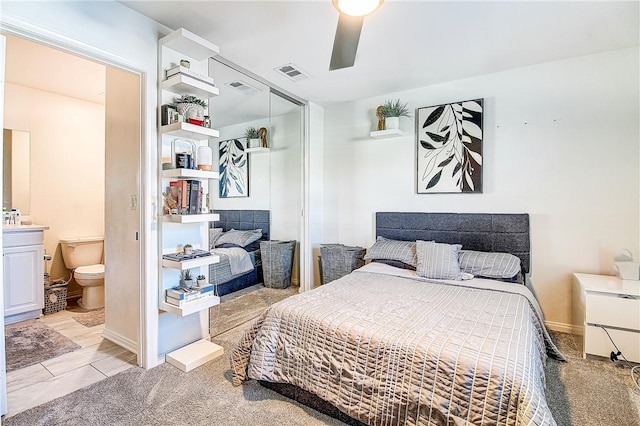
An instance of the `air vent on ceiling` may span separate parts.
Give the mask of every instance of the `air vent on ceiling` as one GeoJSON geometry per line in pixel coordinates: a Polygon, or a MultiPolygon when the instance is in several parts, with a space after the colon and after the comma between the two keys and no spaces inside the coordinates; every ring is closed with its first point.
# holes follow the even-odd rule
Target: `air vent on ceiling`
{"type": "Polygon", "coordinates": [[[296,82],[310,77],[297,66],[293,64],[289,63],[289,64],[275,68],[275,70],[291,80],[296,82]]]}
{"type": "Polygon", "coordinates": [[[241,80],[236,80],[225,84],[247,95],[251,95],[260,91],[261,90],[241,80]]]}

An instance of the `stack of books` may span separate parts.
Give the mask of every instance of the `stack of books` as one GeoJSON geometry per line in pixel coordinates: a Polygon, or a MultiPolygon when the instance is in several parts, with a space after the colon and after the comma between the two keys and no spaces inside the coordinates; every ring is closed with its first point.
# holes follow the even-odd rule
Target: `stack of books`
{"type": "Polygon", "coordinates": [[[178,286],[166,290],[166,303],[180,307],[192,302],[201,301],[204,299],[214,297],[213,287],[214,288],[213,284],[208,284],[201,287],[186,288],[178,286]]]}
{"type": "Polygon", "coordinates": [[[166,70],[165,74],[167,79],[174,75],[178,74],[182,74],[198,80],[205,83],[209,84],[214,85],[214,81],[211,77],[198,74],[192,71],[188,68],[181,66],[176,66],[176,67],[166,70]]]}
{"type": "Polygon", "coordinates": [[[195,214],[199,213],[202,209],[203,195],[203,190],[201,182],[198,180],[180,180],[178,181],[171,181],[167,190],[167,196],[171,198],[170,202],[175,203],[176,209],[176,213],[180,215],[195,214]]]}

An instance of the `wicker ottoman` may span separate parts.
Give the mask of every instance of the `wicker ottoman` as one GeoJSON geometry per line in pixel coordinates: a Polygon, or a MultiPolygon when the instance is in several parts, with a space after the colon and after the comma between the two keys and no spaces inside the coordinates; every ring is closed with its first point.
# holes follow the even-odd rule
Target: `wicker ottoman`
{"type": "Polygon", "coordinates": [[[322,284],[328,283],[344,276],[350,273],[354,270],[363,266],[365,262],[364,257],[366,249],[361,247],[346,246],[341,244],[326,244],[321,246],[321,270],[322,284]]]}
{"type": "Polygon", "coordinates": [[[291,284],[291,279],[294,253],[296,244],[296,241],[284,241],[273,240],[269,241],[260,241],[260,253],[262,261],[263,277],[265,287],[272,288],[288,288],[291,284]]]}

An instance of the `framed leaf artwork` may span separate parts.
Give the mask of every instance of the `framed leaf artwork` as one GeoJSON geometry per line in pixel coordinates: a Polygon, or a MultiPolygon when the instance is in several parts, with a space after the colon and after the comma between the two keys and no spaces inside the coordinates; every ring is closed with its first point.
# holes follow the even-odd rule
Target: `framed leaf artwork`
{"type": "Polygon", "coordinates": [[[421,108],[417,110],[416,130],[417,162],[417,193],[482,193],[482,155],[483,133],[483,99],[471,100],[421,108]]]}
{"type": "Polygon", "coordinates": [[[249,177],[248,156],[241,141],[237,139],[233,139],[219,142],[219,198],[249,197],[249,177]]]}

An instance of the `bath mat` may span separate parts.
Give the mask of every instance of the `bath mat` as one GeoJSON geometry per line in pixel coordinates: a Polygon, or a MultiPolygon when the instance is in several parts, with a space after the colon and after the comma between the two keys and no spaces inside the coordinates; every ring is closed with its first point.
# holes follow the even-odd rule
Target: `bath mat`
{"type": "Polygon", "coordinates": [[[99,325],[104,324],[105,320],[104,313],[104,308],[98,309],[98,310],[75,314],[71,317],[78,322],[86,327],[91,327],[99,325]]]}
{"type": "Polygon", "coordinates": [[[68,338],[57,332],[42,322],[37,320],[29,320],[18,323],[5,326],[6,360],[7,363],[6,368],[7,372],[15,370],[39,363],[66,353],[71,352],[81,347],[68,338]]]}

